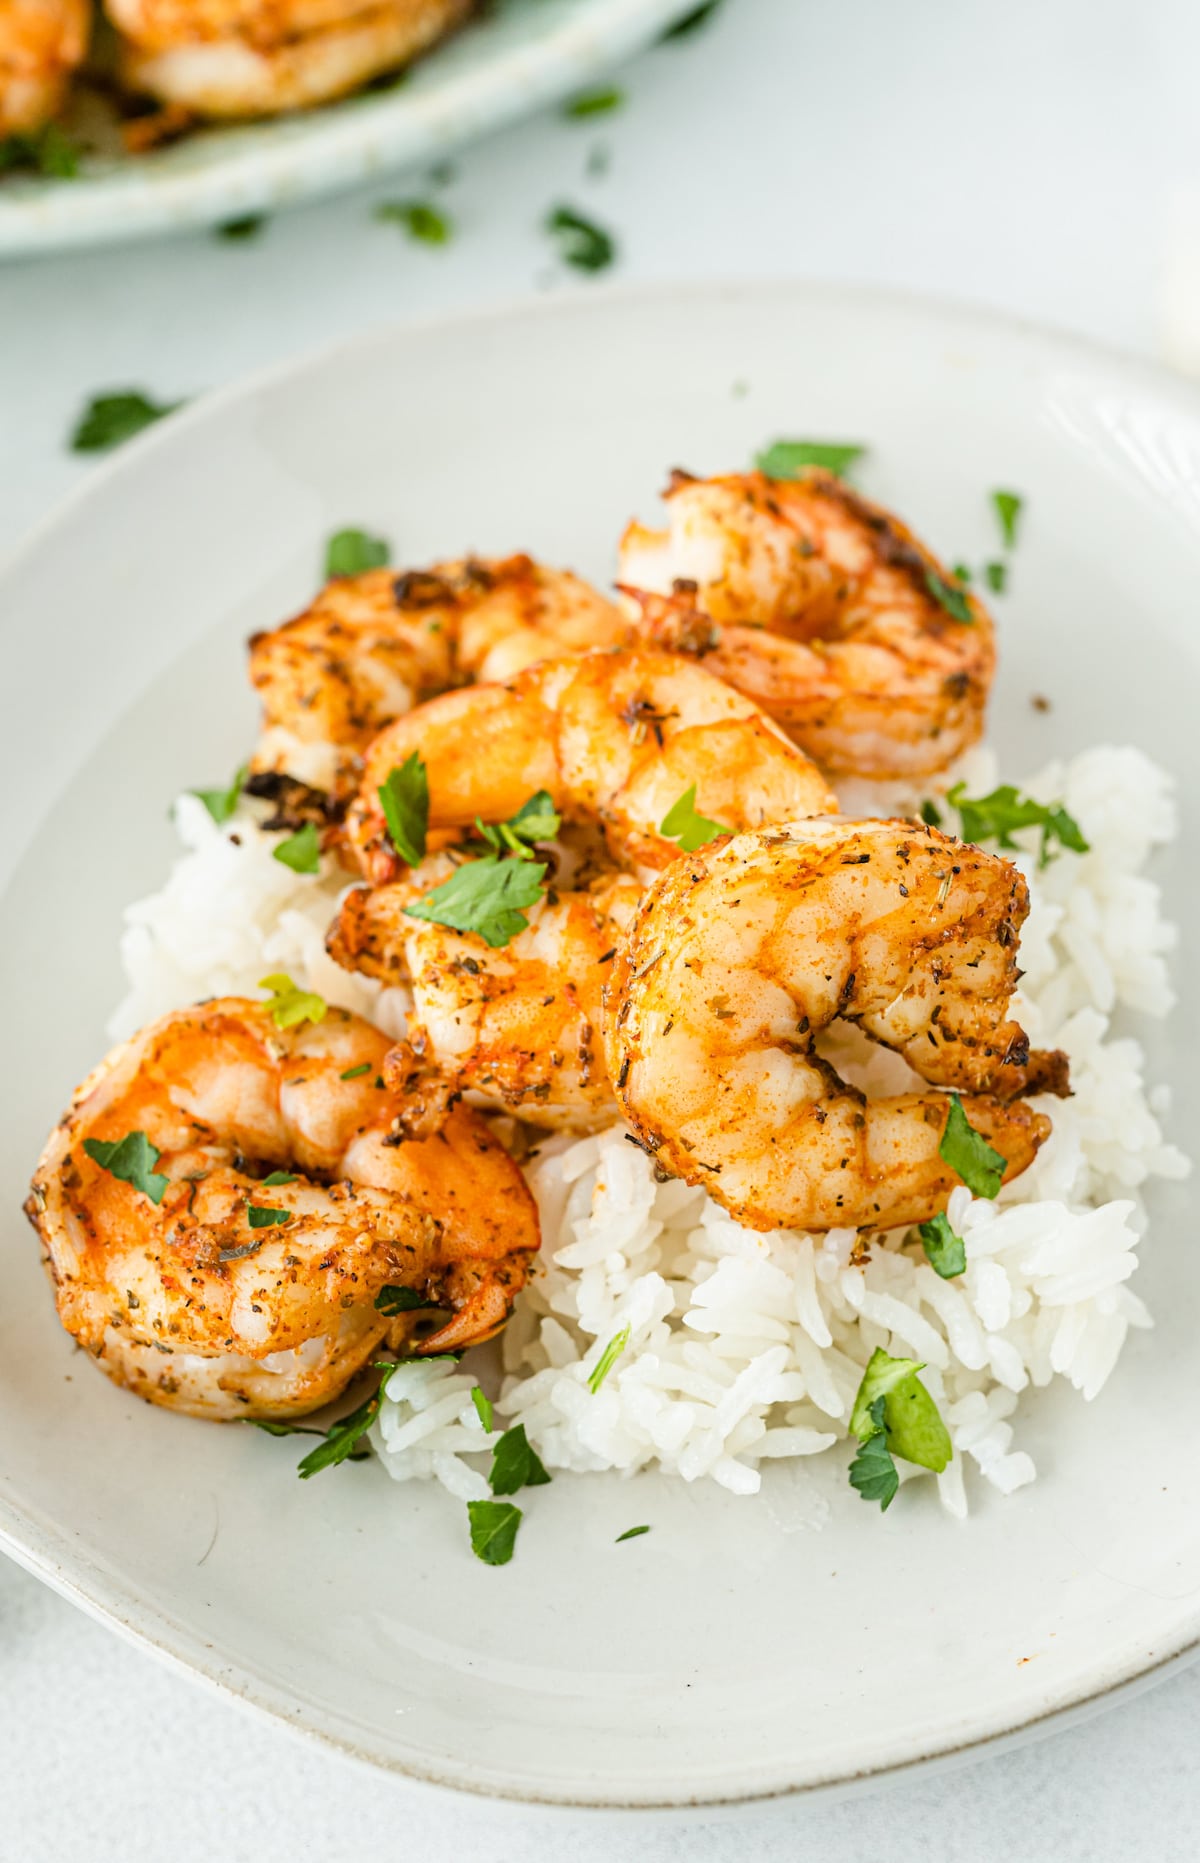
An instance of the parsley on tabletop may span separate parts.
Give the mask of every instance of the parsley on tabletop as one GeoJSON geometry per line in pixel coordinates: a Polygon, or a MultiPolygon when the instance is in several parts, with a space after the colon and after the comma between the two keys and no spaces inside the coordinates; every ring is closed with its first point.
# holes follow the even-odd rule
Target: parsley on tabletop
{"type": "Polygon", "coordinates": [[[648,1533],[651,1529],[648,1524],[633,1526],[617,1536],[614,1543],[620,1543],[648,1533]]]}
{"type": "Polygon", "coordinates": [[[525,909],[537,902],[548,867],[545,863],[519,858],[502,859],[492,854],[460,865],[450,878],[404,909],[407,915],[458,930],[478,933],[491,948],[501,948],[529,924],[525,909]]]}
{"type": "Polygon", "coordinates": [[[94,397],[78,421],[71,437],[71,449],[78,452],[104,451],[123,443],[182,406],[182,402],[156,403],[139,390],[124,390],[94,397]]]}
{"type": "Polygon", "coordinates": [[[523,1517],[521,1509],[508,1502],[481,1500],[467,1502],[472,1552],[483,1562],[495,1566],[505,1565],[512,1559],[517,1532],[523,1517]]]}
{"type": "Polygon", "coordinates": [[[387,565],[391,553],[389,544],[383,539],[374,537],[360,529],[350,527],[331,535],[326,548],[325,573],[327,578],[353,576],[387,565]]]}
{"type": "Polygon", "coordinates": [[[615,87],[609,87],[580,94],[563,106],[563,114],[570,119],[585,119],[598,115],[610,113],[621,108],[625,101],[623,92],[615,87]]]}
{"type": "Polygon", "coordinates": [[[549,1484],[551,1477],[527,1439],[524,1424],[519,1424],[504,1432],[495,1446],[488,1481],[495,1495],[512,1495],[523,1487],[549,1484]]]}
{"type": "Polygon", "coordinates": [[[155,1205],[160,1204],[169,1182],[168,1177],[154,1170],[161,1154],[142,1130],[132,1130],[116,1141],[84,1139],[83,1149],[88,1157],[115,1178],[128,1183],[147,1196],[155,1205]]]}
{"type": "Polygon", "coordinates": [[[321,1022],[327,1013],[327,1004],[317,993],[300,990],[286,973],[274,973],[259,981],[259,987],[271,991],[271,1000],[265,1005],[277,1027],[281,1029],[295,1026],[304,1021],[321,1022]]]}
{"type": "Polygon", "coordinates": [[[1010,491],[996,490],[991,493],[991,500],[999,525],[1004,548],[1011,551],[1016,545],[1018,525],[1024,502],[1022,496],[1010,491]]]}
{"type": "Polygon", "coordinates": [[[557,242],[561,259],[576,269],[596,273],[612,264],[616,256],[616,242],[612,235],[568,206],[560,205],[549,212],[545,223],[546,229],[557,242]]]}
{"type": "Polygon", "coordinates": [[[305,875],[316,875],[320,869],[320,836],[316,825],[312,821],[304,823],[298,831],[279,843],[272,851],[274,858],[298,874],[305,875]]]}
{"type": "Polygon", "coordinates": [[[701,815],[695,808],[696,785],[692,784],[678,799],[660,823],[660,833],[671,839],[677,839],[683,853],[695,852],[729,830],[724,824],[701,815]]]}
{"type": "Polygon", "coordinates": [[[964,1111],[958,1094],[952,1092],[946,1124],[939,1145],[939,1155],[976,1196],[994,1200],[1002,1184],[1007,1162],[970,1123],[964,1111]]]}
{"type": "Polygon", "coordinates": [[[631,1325],[627,1324],[609,1340],[587,1380],[588,1386],[594,1395],[598,1392],[616,1362],[628,1344],[631,1332],[631,1325]]]}
{"type": "Polygon", "coordinates": [[[382,201],[374,210],[376,219],[401,225],[413,240],[427,245],[442,246],[450,241],[453,231],[452,223],[447,215],[430,203],[416,200],[382,201]]]}
{"type": "Polygon", "coordinates": [[[757,469],[769,477],[779,479],[795,478],[806,467],[821,467],[839,477],[849,477],[852,468],[867,450],[863,444],[799,440],[778,440],[758,454],[755,461],[757,469]]]}
{"type": "Polygon", "coordinates": [[[967,1266],[964,1240],[953,1230],[945,1213],[940,1211],[931,1220],[918,1225],[918,1232],[929,1264],[942,1279],[952,1279],[962,1274],[967,1266]]]}
{"type": "Polygon", "coordinates": [[[986,562],[983,568],[983,575],[986,585],[991,592],[1001,594],[1005,592],[1007,585],[1008,567],[1006,563],[998,560],[986,562]]]}
{"type": "Polygon", "coordinates": [[[234,815],[250,766],[243,764],[236,772],[227,789],[194,789],[189,792],[201,801],[215,824],[222,825],[234,815]]]}
{"type": "Polygon", "coordinates": [[[429,790],[426,764],[414,750],[401,766],[392,768],[377,793],[392,843],[402,859],[411,867],[418,865],[426,853],[429,812],[429,790]]]}

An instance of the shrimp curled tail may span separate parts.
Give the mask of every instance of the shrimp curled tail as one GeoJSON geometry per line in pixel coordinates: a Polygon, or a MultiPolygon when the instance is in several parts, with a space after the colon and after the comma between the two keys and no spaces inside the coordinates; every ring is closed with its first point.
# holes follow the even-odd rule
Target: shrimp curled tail
{"type": "Polygon", "coordinates": [[[840,1018],[901,1055],[921,1078],[959,1094],[967,1119],[1006,1160],[1006,1179],[1026,1169],[1051,1130],[1048,1118],[1017,1097],[1035,1091],[1068,1092],[1066,1056],[1031,1052],[1023,1030],[1008,1016],[1020,927],[1029,909],[1025,880],[1009,861],[909,822],[830,820],[750,833],[676,862],[647,891],[606,990],[606,1056],[619,1102],[638,1140],[670,1174],[700,1185],[751,1228],[888,1227],[928,1219],[961,1180],[939,1152],[952,1104],[946,1093],[913,1092],[871,1100],[843,1081],[814,1045],[819,1034],[840,1018]]]}

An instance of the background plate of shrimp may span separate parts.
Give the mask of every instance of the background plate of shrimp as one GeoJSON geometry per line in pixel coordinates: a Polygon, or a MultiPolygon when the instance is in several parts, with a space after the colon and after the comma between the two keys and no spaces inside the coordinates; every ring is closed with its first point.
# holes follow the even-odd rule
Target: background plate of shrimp
{"type": "MultiPolygon", "coordinates": [[[[1179,1155],[1159,1146],[1135,1306],[1119,1367],[1048,1381],[1081,1345],[1057,1330],[1044,1388],[1020,1396],[1020,1454],[989,1437],[968,1476],[916,1474],[884,1512],[847,1481],[846,1423],[820,1439],[799,1403],[759,1471],[748,1430],[695,1480],[662,1441],[653,1469],[565,1468],[537,1390],[602,1422],[633,1365],[653,1393],[641,1317],[516,1404],[554,1479],[521,1489],[516,1554],[501,1568],[471,1553],[456,1449],[433,1480],[390,1481],[379,1457],[296,1480],[296,1446],[228,1420],[250,1415],[285,1429],[328,1399],[357,1402],[379,1353],[422,1380],[473,1376],[498,1400],[500,1351],[523,1351],[538,1329],[572,1357],[565,1276],[614,1272],[548,1264],[549,1170],[578,1134],[625,1120],[635,1145],[617,1145],[668,1227],[690,1197],[734,1275],[802,1229],[850,1239],[827,1271],[897,1353],[871,1232],[950,1212],[978,1253],[993,1215],[964,1194],[946,1148],[951,1118],[967,1118],[1008,1177],[1041,1171],[1093,1092],[1082,1034],[1056,1051],[1052,950],[1112,950],[1115,892],[1069,893],[1079,823],[1059,813],[1049,868],[954,839],[941,783],[986,728],[1005,781],[1048,766],[1075,773],[1066,801],[1096,838],[1084,780],[1094,745],[1129,745],[1107,816],[1111,846],[1151,845],[1146,756],[1197,793],[1200,397],[1181,382],[1063,338],[911,299],[794,284],[614,294],[381,333],[194,405],[132,444],[38,535],[0,579],[5,651],[0,926],[7,991],[0,1325],[0,1537],[14,1557],[141,1644],[260,1709],[403,1776],[531,1802],[684,1807],[830,1788],[1044,1726],[1184,1657],[1200,1638],[1200,1435],[1192,1426],[1200,1279],[1179,1155]],[[248,760],[249,829],[298,841],[279,899],[312,859],[345,861],[310,945],[305,984],[228,964],[208,991],[159,980],[112,1024],[124,908],[159,888],[177,850],[171,800],[248,760]],[[824,471],[764,479],[754,458],[784,435],[862,445],[853,483],[824,471]],[[318,588],[326,538],[352,524],[389,541],[392,565],[318,588]],[[507,876],[486,936],[412,904],[461,893],[489,860],[507,876]],[[849,1051],[821,1045],[829,1023],[854,1023],[900,1075],[860,1090],[849,1051]],[[862,801],[883,779],[943,796],[942,826],[862,801]],[[1019,547],[1002,554],[989,492],[1023,493],[1019,547]],[[385,1011],[390,991],[408,1012],[406,1047],[385,1011]]],[[[1185,1135],[1200,1112],[1196,971],[1181,965],[1169,1015],[1136,1026],[1156,1117],[1185,1135]]],[[[1191,822],[1153,871],[1170,917],[1191,931],[1200,866],[1191,822]]],[[[1098,1145],[1117,1180],[1150,1116],[1140,1077],[1098,1145]]],[[[927,1325],[924,1379],[950,1419],[957,1471],[973,1439],[927,1325]]],[[[993,1279],[976,1299],[997,1379],[1019,1389],[993,1279]]],[[[907,1440],[887,1407],[857,1432],[860,1456],[907,1440]]],[[[959,1296],[909,1248],[938,1313],[959,1296]]],[[[232,860],[237,823],[191,801],[232,860]]],[[[1118,973],[1110,1059],[1130,1068],[1118,973]]]]}
{"type": "Polygon", "coordinates": [[[0,253],[56,250],[228,222],[334,193],[366,178],[441,157],[472,138],[579,90],[687,14],[689,0],[512,0],[477,10],[477,0],[332,0],[279,5],[268,0],[68,0],[2,0],[0,21],[0,253]],[[50,125],[46,160],[37,153],[50,125]],[[63,151],[74,155],[65,174],[63,151]]]}

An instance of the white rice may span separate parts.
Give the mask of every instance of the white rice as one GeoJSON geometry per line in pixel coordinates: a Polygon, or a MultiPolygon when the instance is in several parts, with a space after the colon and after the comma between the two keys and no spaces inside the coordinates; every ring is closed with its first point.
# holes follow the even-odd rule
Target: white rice
{"type": "MultiPolygon", "coordinates": [[[[1091,845],[1086,855],[1063,852],[1039,870],[1037,830],[1018,837],[1034,903],[1022,935],[1019,1016],[1035,1044],[1068,1050],[1074,1097],[1045,1103],[1055,1130],[1033,1165],[992,1204],[956,1189],[947,1215],[966,1243],[967,1272],[945,1282],[901,1231],[854,1261],[855,1231],[758,1233],[743,1228],[699,1189],[657,1180],[653,1164],[616,1125],[586,1138],[545,1137],[527,1168],[544,1224],[540,1266],[505,1332],[497,1427],[520,1421],[547,1466],[579,1472],[656,1468],[691,1482],[705,1476],[737,1494],[758,1491],[763,1461],[817,1456],[841,1443],[863,1367],[876,1347],[924,1361],[923,1381],[941,1410],[956,1452],[937,1487],[951,1514],[966,1513],[965,1461],[1005,1494],[1036,1478],[1032,1458],[1014,1445],[1013,1416],[1023,1391],[1062,1377],[1089,1400],[1109,1378],[1129,1329],[1152,1323],[1130,1286],[1146,1221],[1139,1194],[1148,1178],[1185,1176],[1188,1162],[1162,1135],[1166,1089],[1147,1090],[1138,1042],[1110,1029],[1119,1010],[1164,1016],[1172,1001],[1165,960],[1175,938],[1144,865],[1175,832],[1170,779],[1135,748],[1099,748],[1041,771],[1022,790],[1068,808],[1091,845]],[[628,1327],[628,1341],[596,1392],[587,1383],[606,1347],[628,1327]]],[[[331,964],[322,941],[344,881],[335,873],[299,877],[273,859],[258,805],[242,804],[234,821],[219,829],[193,797],[182,797],[175,816],[186,850],[161,893],[130,908],[121,949],[131,988],[112,1025],[121,1034],[172,1006],[223,991],[250,991],[272,969],[400,1033],[405,999],[331,964]]],[[[402,1366],[389,1379],[373,1443],[396,1480],[434,1477],[460,1499],[484,1498],[487,1436],[474,1410],[470,1371],[441,1362],[402,1366]]],[[[835,1044],[839,1068],[871,1093],[904,1090],[914,1079],[901,1059],[848,1033],[835,1044]]],[[[913,812],[921,792],[846,783],[842,803],[849,814],[913,812]]],[[[975,751],[940,786],[962,775],[975,796],[997,781],[991,753],[975,751]]]]}

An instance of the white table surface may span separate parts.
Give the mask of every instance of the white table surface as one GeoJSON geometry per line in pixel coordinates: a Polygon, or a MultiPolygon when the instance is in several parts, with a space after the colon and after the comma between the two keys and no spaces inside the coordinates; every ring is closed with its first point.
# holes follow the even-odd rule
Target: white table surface
{"type": "MultiPolygon", "coordinates": [[[[1170,324],[1177,354],[1189,347],[1189,291],[1197,272],[1187,222],[1200,186],[1195,107],[1200,15],[1192,0],[1008,0],[726,1],[723,14],[691,39],[649,52],[623,71],[626,110],[585,124],[547,115],[464,153],[440,197],[458,225],[446,249],[421,248],[370,215],[371,200],[429,190],[420,175],[274,220],[256,242],[233,244],[205,236],[11,267],[0,274],[0,551],[96,468],[63,445],[78,408],[93,392],[135,385],[174,399],[379,322],[544,291],[592,288],[552,262],[539,227],[548,205],[567,199],[618,232],[624,280],[786,274],[876,281],[981,301],[1153,354],[1170,324]],[[588,178],[587,156],[598,143],[612,151],[607,175],[588,178]]],[[[754,1858],[931,1860],[1189,1858],[1200,1854],[1200,1667],[1082,1725],[949,1773],[918,1775],[862,1798],[704,1823],[548,1819],[420,1792],[341,1760],[229,1706],[122,1643],[8,1563],[0,1561],[0,1863],[227,1863],[406,1856],[437,1862],[477,1846],[492,1859],[724,1863],[754,1858]]]]}

